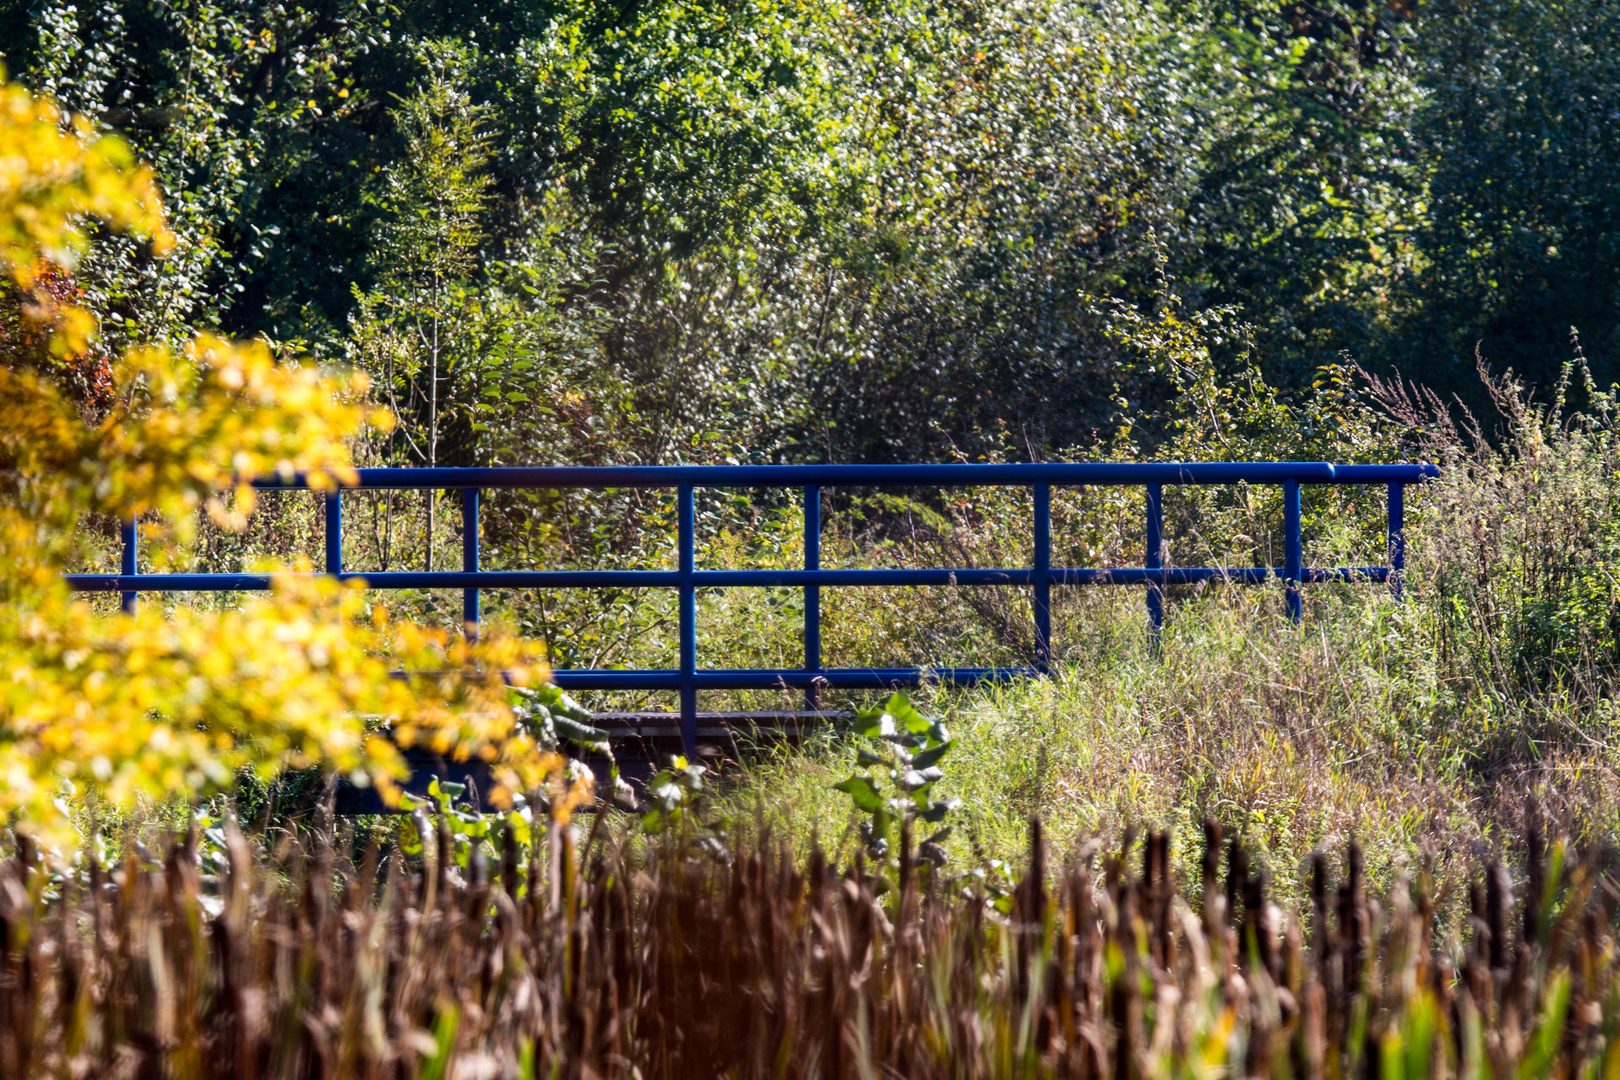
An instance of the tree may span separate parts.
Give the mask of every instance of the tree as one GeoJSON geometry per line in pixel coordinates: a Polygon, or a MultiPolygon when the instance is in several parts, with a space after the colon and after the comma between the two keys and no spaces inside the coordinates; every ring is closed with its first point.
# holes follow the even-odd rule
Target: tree
{"type": "MultiPolygon", "coordinates": [[[[555,185],[521,207],[507,223],[506,258],[491,256],[488,107],[471,101],[464,78],[467,55],[442,41],[425,49],[426,78],[393,114],[407,146],[406,161],[389,175],[376,199],[383,212],[375,254],[379,270],[372,290],[358,290],[349,357],[374,375],[385,400],[399,420],[383,455],[427,465],[588,460],[590,443],[617,431],[629,414],[623,406],[625,391],[602,362],[603,319],[590,294],[589,278],[601,246],[585,231],[567,193],[555,185]],[[589,415],[586,433],[571,429],[569,412],[589,415]]],[[[434,533],[436,499],[427,500],[427,534],[434,533]]],[[[426,563],[432,569],[432,543],[427,544],[426,563]]]]}
{"type": "MultiPolygon", "coordinates": [[[[87,521],[97,516],[140,520],[149,557],[160,564],[178,557],[200,509],[228,528],[252,508],[251,478],[307,471],[314,486],[330,490],[349,475],[347,444],[367,423],[386,427],[387,415],[363,406],[365,380],[329,377],[313,366],[277,362],[263,343],[235,344],[204,334],[179,351],[157,346],[126,351],[112,363],[113,404],[90,423],[48,373],[8,364],[0,370],[0,462],[8,486],[0,506],[0,649],[8,671],[0,707],[0,813],[21,814],[20,827],[51,838],[68,839],[67,794],[90,791],[117,807],[142,799],[186,798],[229,787],[243,769],[265,777],[291,766],[321,766],[391,792],[404,770],[399,752],[364,717],[390,717],[398,744],[427,740],[443,751],[490,761],[506,793],[538,787],[561,762],[521,727],[501,671],[522,678],[531,664],[519,642],[490,635],[476,645],[362,610],[359,594],[316,578],[283,576],[272,594],[232,609],[160,611],[148,604],[134,617],[98,614],[68,591],[60,574],[93,555],[87,521]],[[388,674],[395,663],[450,674],[405,685],[388,674]]],[[[69,270],[87,243],[87,219],[137,234],[159,254],[171,242],[150,168],[136,165],[127,145],[92,128],[16,86],[0,85],[0,225],[0,269],[12,288],[31,291],[50,269],[69,270]]],[[[29,313],[61,355],[83,348],[96,329],[88,312],[58,304],[36,290],[29,313]]]]}
{"type": "Polygon", "coordinates": [[[1612,166],[1620,147],[1620,5],[1604,0],[1552,5],[1528,1],[1492,6],[1463,0],[1445,0],[1428,7],[1422,43],[1428,97],[1415,129],[1425,156],[1428,213],[1414,239],[1420,269],[1392,289],[1389,326],[1368,364],[1393,367],[1443,393],[1459,393],[1483,414],[1491,409],[1475,373],[1475,345],[1498,372],[1509,368],[1545,393],[1556,384],[1567,360],[1569,328],[1578,327],[1600,386],[1620,378],[1620,177],[1612,166]]]}
{"type": "MultiPolygon", "coordinates": [[[[395,415],[405,419],[396,431],[412,458],[434,468],[439,464],[441,393],[447,378],[454,378],[447,355],[458,343],[451,339],[465,330],[468,301],[466,285],[485,235],[481,220],[488,198],[489,137],[483,129],[489,110],[471,102],[458,74],[462,59],[453,46],[437,42],[427,49],[428,78],[393,114],[407,147],[404,162],[388,176],[379,201],[386,214],[375,256],[381,269],[375,289],[360,296],[355,352],[369,360],[395,415]]],[[[429,542],[425,546],[425,569],[432,571],[436,492],[426,493],[429,542]]]]}

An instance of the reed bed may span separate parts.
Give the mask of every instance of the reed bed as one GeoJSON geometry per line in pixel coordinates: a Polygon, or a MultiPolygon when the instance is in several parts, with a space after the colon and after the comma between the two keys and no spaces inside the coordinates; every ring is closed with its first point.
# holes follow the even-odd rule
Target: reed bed
{"type": "Polygon", "coordinates": [[[1501,860],[1482,864],[1461,920],[1441,919],[1424,873],[1400,879],[1382,899],[1368,897],[1358,847],[1311,861],[1308,911],[1280,910],[1242,847],[1205,825],[1200,881],[1179,888],[1166,833],[1108,852],[1094,842],[1053,866],[1035,823],[1022,883],[1002,897],[913,860],[907,841],[887,868],[854,859],[840,869],[819,849],[801,857],[767,834],[726,844],[696,838],[637,844],[556,828],[529,854],[507,834],[500,858],[457,866],[448,830],[417,860],[395,852],[336,873],[333,847],[306,839],[263,859],[235,832],[221,874],[201,874],[194,839],[178,839],[165,856],[62,875],[23,849],[0,866],[0,1076],[174,1078],[691,1078],[1261,1077],[1612,1077],[1620,1066],[1620,994],[1612,920],[1615,894],[1595,862],[1532,834],[1515,857],[1520,887],[1501,860]]]}

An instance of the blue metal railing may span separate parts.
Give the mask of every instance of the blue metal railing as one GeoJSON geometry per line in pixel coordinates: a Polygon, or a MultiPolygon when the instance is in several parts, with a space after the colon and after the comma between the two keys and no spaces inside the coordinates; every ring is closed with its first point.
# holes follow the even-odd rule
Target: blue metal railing
{"type": "MultiPolygon", "coordinates": [[[[679,660],[677,669],[582,669],[553,671],[557,684],[570,689],[679,691],[682,740],[689,752],[695,748],[699,690],[801,688],[814,709],[820,687],[855,689],[913,685],[926,678],[962,683],[1044,675],[1051,663],[1051,590],[1052,585],[1143,584],[1151,633],[1163,628],[1163,586],[1213,580],[1255,585],[1275,576],[1285,582],[1287,613],[1296,623],[1302,614],[1301,584],[1333,580],[1386,582],[1399,599],[1405,559],[1403,489],[1439,474],[1433,465],[1334,465],[1325,462],[1060,464],[467,468],[359,469],[356,490],[460,490],[462,503],[463,567],[458,571],[348,571],[343,567],[342,494],[325,496],[324,573],[379,589],[463,589],[463,615],[471,633],[480,619],[480,589],[644,587],[678,589],[679,660]],[[821,488],[832,485],[887,487],[1028,486],[1033,492],[1033,566],[1020,568],[822,569],[820,556],[821,488]],[[821,586],[1023,586],[1032,588],[1035,637],[1033,664],[1028,667],[887,668],[824,668],[820,634],[821,586]],[[675,570],[482,571],[479,567],[479,495],[485,489],[675,489],[677,508],[677,565],[675,570]],[[1237,484],[1279,485],[1283,488],[1285,549],[1283,567],[1168,567],[1164,565],[1163,486],[1237,484]],[[698,570],[695,565],[694,489],[699,488],[799,488],[804,498],[804,569],[698,570]],[[794,669],[698,669],[696,594],[701,587],[795,587],[804,589],[804,666],[794,669]],[[1140,568],[1064,568],[1051,566],[1051,488],[1055,486],[1142,486],[1146,493],[1146,549],[1140,568]],[[1318,568],[1302,566],[1301,486],[1386,484],[1388,490],[1386,566],[1318,568]]],[[[139,592],[264,590],[271,586],[272,575],[236,573],[138,573],[136,529],[125,523],[120,574],[71,574],[66,579],[74,590],[121,592],[125,611],[133,611],[139,592]]],[[[255,480],[254,487],[275,490],[308,489],[303,478],[255,480]]]]}

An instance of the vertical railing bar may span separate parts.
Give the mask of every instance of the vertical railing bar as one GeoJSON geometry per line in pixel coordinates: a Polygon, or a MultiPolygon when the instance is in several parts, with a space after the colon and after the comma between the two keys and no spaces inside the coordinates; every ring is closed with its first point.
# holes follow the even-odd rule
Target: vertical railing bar
{"type": "Polygon", "coordinates": [[[1301,487],[1299,479],[1291,478],[1284,481],[1285,581],[1285,591],[1288,616],[1291,622],[1298,624],[1302,618],[1301,580],[1302,576],[1302,530],[1301,487]]]}
{"type": "MultiPolygon", "coordinates": [[[[479,506],[481,490],[474,488],[461,488],[463,572],[477,573],[480,568],[479,506]]],[[[468,640],[477,640],[480,617],[480,590],[474,586],[463,590],[463,615],[464,629],[468,640]]]]}
{"type": "Polygon", "coordinates": [[[1034,484],[1033,497],[1034,504],[1033,601],[1033,613],[1035,628],[1035,666],[1044,674],[1049,673],[1051,661],[1051,621],[1050,598],[1051,540],[1050,504],[1050,482],[1042,481],[1034,484]]]}
{"type": "Polygon", "coordinates": [[[695,561],[695,535],[693,485],[684,482],[677,490],[679,600],[680,719],[683,751],[689,761],[695,758],[697,747],[697,695],[695,683],[696,665],[696,600],[694,583],[695,561]]]}
{"type": "MultiPolygon", "coordinates": [[[[1145,565],[1147,569],[1162,569],[1164,565],[1163,553],[1163,490],[1161,484],[1147,484],[1146,489],[1146,538],[1145,565]]],[[[1146,606],[1149,621],[1151,646],[1156,653],[1160,644],[1163,622],[1163,588],[1161,583],[1150,582],[1147,589],[1146,606]]]]}
{"type": "Polygon", "coordinates": [[[1403,601],[1404,587],[1405,545],[1404,530],[1404,485],[1398,482],[1388,484],[1387,556],[1390,569],[1389,578],[1391,594],[1397,602],[1403,601]]]}
{"type": "MultiPolygon", "coordinates": [[[[821,570],[820,546],[821,532],[821,494],[819,485],[806,485],[803,490],[804,569],[812,571],[821,570]]],[[[822,666],[821,645],[820,586],[811,584],[804,587],[804,669],[808,672],[818,672],[822,666]]],[[[812,683],[805,690],[806,707],[813,712],[821,708],[819,688],[812,683]]]]}
{"type": "Polygon", "coordinates": [[[324,495],[324,572],[331,575],[342,574],[342,505],[340,492],[334,491],[324,495]]]}
{"type": "MultiPolygon", "coordinates": [[[[138,527],[133,515],[121,523],[121,551],[120,574],[126,576],[135,576],[138,572],[138,527]]],[[[128,615],[134,615],[137,608],[137,592],[133,590],[121,592],[121,610],[128,615]]]]}

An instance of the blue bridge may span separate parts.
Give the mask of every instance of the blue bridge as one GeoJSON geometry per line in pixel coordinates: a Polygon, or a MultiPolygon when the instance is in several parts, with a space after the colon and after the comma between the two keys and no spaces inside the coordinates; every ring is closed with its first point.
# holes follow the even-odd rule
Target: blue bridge
{"type": "MultiPolygon", "coordinates": [[[[599,669],[556,670],[552,676],[561,687],[576,690],[678,691],[681,740],[689,755],[697,749],[698,691],[800,688],[815,709],[820,688],[873,689],[912,685],[927,679],[961,683],[1043,676],[1052,656],[1050,598],[1052,586],[1144,585],[1147,618],[1155,635],[1163,624],[1163,586],[1213,580],[1252,585],[1279,578],[1284,584],[1289,618],[1301,618],[1301,585],[1326,581],[1386,582],[1399,598],[1404,567],[1403,488],[1439,475],[1436,466],[1419,464],[1337,465],[1324,462],[1262,462],[1258,463],[1069,463],[896,465],[467,468],[387,468],[358,470],[358,485],[344,491],[457,490],[461,497],[463,562],[461,570],[368,572],[344,569],[342,492],[325,496],[324,573],[374,589],[461,589],[469,631],[479,623],[481,589],[662,588],[678,590],[679,667],[653,670],[599,669]],[[1028,667],[826,668],[822,664],[820,590],[824,586],[935,586],[945,585],[1014,586],[1033,590],[1034,648],[1028,667]],[[1020,486],[1033,490],[1033,564],[1025,567],[909,569],[825,569],[821,566],[822,488],[837,486],[926,488],[1020,486]],[[664,489],[676,493],[677,563],[675,570],[480,570],[479,493],[507,489],[664,489]],[[1240,484],[1281,486],[1284,506],[1284,564],[1279,567],[1165,567],[1162,492],[1165,486],[1240,484]],[[803,498],[804,564],[802,569],[700,570],[695,567],[694,490],[796,488],[803,498]],[[803,666],[786,669],[718,669],[697,667],[697,589],[719,587],[791,587],[804,589],[803,666]],[[1144,562],[1140,567],[1072,568],[1051,566],[1051,488],[1106,485],[1144,488],[1145,515],[1144,562]],[[1380,485],[1388,489],[1386,565],[1320,568],[1303,566],[1300,492],[1304,485],[1380,485]]],[[[68,575],[67,582],[78,591],[121,592],[125,610],[133,610],[140,592],[224,592],[269,589],[272,575],[234,573],[140,573],[135,525],[125,524],[120,573],[68,575]]],[[[303,478],[255,480],[254,487],[270,490],[308,489],[303,478]]]]}

